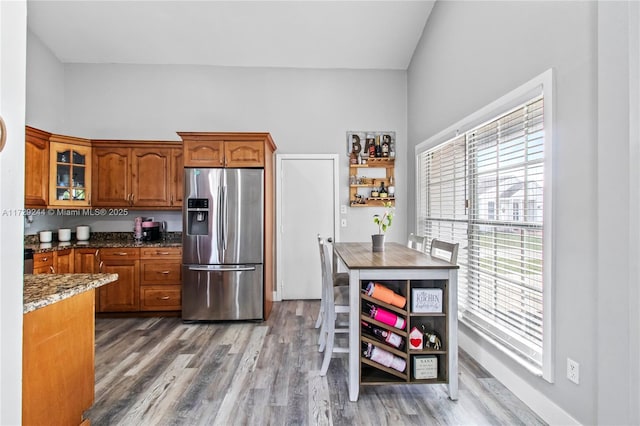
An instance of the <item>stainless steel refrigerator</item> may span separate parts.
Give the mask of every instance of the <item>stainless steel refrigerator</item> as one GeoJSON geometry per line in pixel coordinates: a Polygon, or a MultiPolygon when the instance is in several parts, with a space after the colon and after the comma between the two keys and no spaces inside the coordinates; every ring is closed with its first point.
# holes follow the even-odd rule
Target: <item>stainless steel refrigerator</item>
{"type": "Polygon", "coordinates": [[[238,320],[263,319],[263,308],[264,170],[256,169],[185,168],[183,212],[183,259],[182,320],[238,320]]]}

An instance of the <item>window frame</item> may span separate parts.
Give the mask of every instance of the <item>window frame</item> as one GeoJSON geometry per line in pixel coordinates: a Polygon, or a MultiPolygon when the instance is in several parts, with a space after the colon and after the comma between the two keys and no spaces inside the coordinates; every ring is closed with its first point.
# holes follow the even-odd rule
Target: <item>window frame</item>
{"type": "MultiPolygon", "coordinates": [[[[553,158],[555,134],[554,127],[555,117],[554,98],[554,69],[549,69],[484,107],[459,121],[419,144],[415,148],[414,158],[415,182],[415,199],[420,201],[420,157],[422,153],[493,120],[535,97],[542,94],[544,98],[544,148],[545,152],[544,165],[543,228],[543,307],[542,367],[538,368],[526,362],[505,348],[498,342],[481,334],[479,336],[486,339],[533,374],[540,376],[550,383],[554,382],[553,372],[555,367],[555,347],[554,274],[554,234],[553,181],[554,177],[553,158]]],[[[421,220],[419,203],[416,203],[416,221],[414,225],[417,229],[421,220]]],[[[499,212],[499,206],[496,206],[496,216],[499,212]]]]}

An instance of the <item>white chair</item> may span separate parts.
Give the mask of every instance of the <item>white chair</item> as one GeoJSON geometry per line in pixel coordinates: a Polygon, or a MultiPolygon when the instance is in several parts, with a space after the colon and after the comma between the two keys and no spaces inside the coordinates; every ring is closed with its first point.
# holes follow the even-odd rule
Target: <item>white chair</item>
{"type": "Polygon", "coordinates": [[[410,233],[407,244],[407,247],[420,251],[424,251],[426,248],[426,237],[422,236],[419,236],[412,233],[410,233]]]}
{"type": "Polygon", "coordinates": [[[457,260],[459,243],[451,243],[440,240],[435,238],[431,241],[430,254],[432,256],[444,260],[450,263],[456,264],[457,260]]]}
{"type": "Polygon", "coordinates": [[[327,372],[333,353],[349,353],[349,348],[335,346],[335,333],[349,333],[349,326],[338,328],[336,323],[338,314],[349,314],[349,286],[334,286],[333,276],[331,266],[328,260],[330,255],[329,243],[321,239],[319,241],[321,249],[322,276],[324,303],[324,318],[320,332],[320,346],[319,351],[324,353],[323,361],[320,372],[320,376],[325,376],[327,372]]]}
{"type": "MultiPolygon", "coordinates": [[[[332,273],[334,286],[349,286],[349,278],[347,273],[332,273]]],[[[325,296],[324,285],[322,288],[321,303],[319,312],[315,326],[315,328],[319,328],[322,324],[323,319],[325,310],[325,296]]],[[[324,241],[320,235],[321,234],[317,234],[317,238],[320,252],[321,266],[325,261],[321,242],[324,241]]],[[[331,263],[333,254],[331,249],[331,256],[326,260],[329,264],[332,270],[331,263]]],[[[331,243],[331,238],[327,238],[326,242],[331,243]]]]}

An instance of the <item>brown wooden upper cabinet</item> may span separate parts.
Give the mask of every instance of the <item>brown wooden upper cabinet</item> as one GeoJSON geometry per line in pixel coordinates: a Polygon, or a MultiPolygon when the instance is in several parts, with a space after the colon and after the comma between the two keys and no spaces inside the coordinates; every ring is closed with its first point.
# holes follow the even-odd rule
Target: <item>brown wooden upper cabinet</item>
{"type": "Polygon", "coordinates": [[[49,205],[64,207],[86,207],[91,205],[91,142],[87,139],[58,135],[51,135],[49,139],[50,143],[49,150],[49,205]]]}
{"type": "Polygon", "coordinates": [[[42,208],[48,206],[49,194],[49,141],[50,133],[31,127],[27,126],[25,133],[25,207],[30,208],[42,208]]]}
{"type": "Polygon", "coordinates": [[[184,167],[253,167],[260,168],[265,166],[265,144],[269,145],[268,152],[275,152],[275,145],[268,133],[226,133],[204,132],[177,132],[183,140],[184,167]]]}
{"type": "Polygon", "coordinates": [[[182,148],[173,143],[163,142],[111,141],[93,141],[93,186],[94,200],[93,205],[97,206],[126,207],[180,208],[182,204],[182,177],[183,173],[182,158],[182,148]]]}

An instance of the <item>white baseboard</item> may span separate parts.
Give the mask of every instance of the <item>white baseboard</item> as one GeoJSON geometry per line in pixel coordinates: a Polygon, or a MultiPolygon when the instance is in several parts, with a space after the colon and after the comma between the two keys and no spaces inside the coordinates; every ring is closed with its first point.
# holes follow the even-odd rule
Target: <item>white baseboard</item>
{"type": "Polygon", "coordinates": [[[533,387],[509,369],[505,368],[504,364],[493,355],[480,346],[475,342],[463,331],[459,329],[458,338],[459,347],[469,354],[473,358],[516,396],[521,400],[546,422],[550,425],[581,425],[578,421],[539,391],[533,387]]]}

